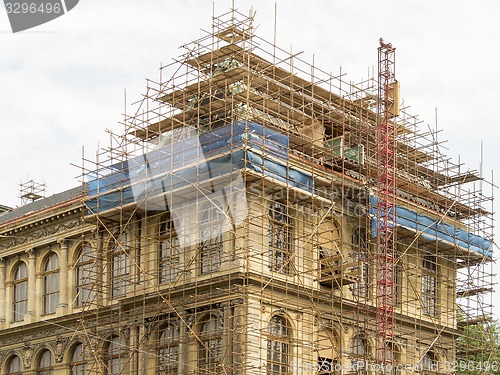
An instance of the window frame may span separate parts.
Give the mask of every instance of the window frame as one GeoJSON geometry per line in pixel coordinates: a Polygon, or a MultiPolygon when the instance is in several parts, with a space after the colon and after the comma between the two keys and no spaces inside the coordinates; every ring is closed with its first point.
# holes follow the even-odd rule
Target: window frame
{"type": "Polygon", "coordinates": [[[421,373],[424,374],[434,374],[438,372],[439,370],[439,362],[436,358],[436,354],[432,351],[428,350],[422,357],[419,364],[420,365],[421,373]]]}
{"type": "Polygon", "coordinates": [[[85,354],[84,347],[83,343],[79,342],[74,344],[71,350],[71,355],[69,359],[70,361],[69,365],[70,375],[87,375],[88,371],[88,364],[85,358],[85,354]],[[75,358],[75,354],[77,353],[77,349],[80,349],[79,358],[75,358]]]}
{"type": "Polygon", "coordinates": [[[53,375],[54,373],[54,356],[50,350],[48,349],[43,349],[39,354],[37,359],[37,363],[36,374],[39,375],[53,375]],[[47,358],[49,359],[49,363],[43,363],[47,358]],[[45,356],[47,353],[48,357],[45,356]]]}
{"type": "Polygon", "coordinates": [[[367,238],[367,232],[365,227],[358,227],[353,230],[351,238],[352,250],[352,256],[353,260],[358,262],[360,274],[358,282],[353,284],[351,289],[353,295],[362,298],[370,298],[370,278],[371,278],[369,262],[369,244],[367,238]]]}
{"type": "Polygon", "coordinates": [[[132,235],[128,230],[119,234],[113,241],[113,245],[109,259],[110,267],[109,278],[110,276],[110,295],[112,299],[120,298],[126,296],[129,287],[132,283],[131,266],[131,259],[130,261],[132,245],[132,235]]]}
{"type": "Polygon", "coordinates": [[[5,370],[6,370],[5,374],[8,375],[22,375],[23,371],[23,364],[21,358],[17,355],[12,355],[6,362],[5,370]],[[13,364],[15,359],[17,359],[18,368],[17,369],[13,369],[11,368],[13,364]]]}
{"type": "Polygon", "coordinates": [[[43,315],[48,315],[56,313],[60,300],[60,292],[61,288],[60,279],[60,259],[58,254],[52,251],[51,251],[44,260],[43,275],[43,296],[42,300],[43,304],[43,315]]]}
{"type": "Polygon", "coordinates": [[[180,329],[179,325],[176,322],[170,321],[161,325],[158,333],[156,355],[157,353],[157,374],[162,375],[170,375],[177,374],[178,370],[179,351],[180,329]],[[162,363],[162,361],[165,357],[168,360],[162,363]],[[164,365],[167,368],[163,368],[164,365]]]}
{"type": "Polygon", "coordinates": [[[13,317],[12,315],[13,322],[19,322],[24,320],[24,318],[28,311],[28,299],[29,295],[28,291],[29,287],[29,283],[28,266],[24,261],[20,261],[14,268],[13,272],[12,291],[12,309],[13,317]],[[18,277],[18,273],[21,267],[23,267],[25,276],[18,277]],[[19,305],[19,311],[17,310],[19,305]],[[18,316],[22,314],[22,317],[18,316]]]}
{"type": "Polygon", "coordinates": [[[103,359],[102,363],[104,368],[103,374],[108,375],[120,375],[124,374],[127,366],[128,360],[128,356],[125,356],[126,353],[124,349],[125,345],[124,340],[118,335],[111,335],[108,339],[106,344],[104,348],[103,359]],[[114,372],[116,366],[118,366],[118,372],[114,372]]]}
{"type": "Polygon", "coordinates": [[[290,372],[291,347],[290,342],[291,331],[288,319],[281,315],[277,314],[272,316],[268,324],[268,335],[266,353],[266,371],[267,375],[276,375],[289,374],[290,372]]]}
{"type": "Polygon", "coordinates": [[[199,321],[199,333],[198,352],[197,363],[198,367],[202,373],[213,373],[222,367],[222,350],[223,328],[223,323],[221,318],[213,314],[209,314],[199,321]]]}
{"type": "Polygon", "coordinates": [[[208,274],[219,271],[222,263],[224,238],[223,237],[224,233],[225,211],[219,203],[215,201],[213,203],[205,204],[202,208],[200,215],[200,224],[199,231],[200,239],[199,262],[199,271],[201,275],[208,274]]]}
{"type": "Polygon", "coordinates": [[[95,256],[93,260],[94,248],[88,243],[84,243],[77,251],[77,255],[74,268],[75,272],[75,293],[74,306],[78,308],[88,306],[96,296],[96,292],[94,290],[94,283],[92,279],[92,273],[95,266],[95,256]],[[86,251],[87,249],[90,253],[90,256],[86,251]],[[89,259],[85,259],[86,256],[89,259]]]}
{"type": "Polygon", "coordinates": [[[160,284],[175,281],[180,273],[180,246],[172,218],[168,215],[161,220],[159,224],[158,235],[158,279],[160,284]]]}
{"type": "Polygon", "coordinates": [[[366,369],[362,364],[358,369],[358,363],[360,360],[364,360],[368,357],[369,353],[369,349],[367,340],[364,336],[360,334],[356,334],[350,338],[349,343],[349,355],[351,359],[351,364],[352,372],[358,374],[366,374],[366,369]]]}
{"type": "Polygon", "coordinates": [[[290,213],[285,203],[274,201],[269,205],[268,218],[269,222],[268,233],[268,245],[269,267],[271,271],[289,275],[292,267],[292,230],[290,213]]]}
{"type": "Polygon", "coordinates": [[[438,270],[437,257],[435,254],[425,253],[422,254],[421,273],[421,305],[423,314],[429,316],[437,316],[438,298],[438,270]]]}

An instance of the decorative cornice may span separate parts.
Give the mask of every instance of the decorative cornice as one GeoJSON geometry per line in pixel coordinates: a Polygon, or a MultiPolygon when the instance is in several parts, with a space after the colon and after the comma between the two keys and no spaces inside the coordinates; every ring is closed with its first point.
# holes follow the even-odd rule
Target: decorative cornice
{"type": "Polygon", "coordinates": [[[25,245],[47,237],[53,236],[61,232],[73,229],[78,227],[83,224],[82,220],[78,219],[70,222],[58,225],[48,228],[40,230],[34,232],[18,238],[13,239],[8,242],[4,244],[0,245],[0,251],[12,248],[16,246],[25,245]]]}
{"type": "MultiPolygon", "coordinates": [[[[0,339],[0,348],[18,344],[25,343],[25,348],[27,345],[27,338],[31,342],[38,342],[39,340],[47,342],[47,337],[63,337],[64,335],[68,335],[68,331],[71,332],[75,332],[81,324],[77,323],[64,324],[66,325],[63,327],[55,327],[50,330],[50,335],[48,335],[46,330],[35,331],[30,327],[20,327],[23,331],[20,333],[10,336],[6,338],[0,339]],[[29,337],[26,336],[29,332],[29,337]]],[[[33,347],[33,344],[28,346],[33,347]]]]}

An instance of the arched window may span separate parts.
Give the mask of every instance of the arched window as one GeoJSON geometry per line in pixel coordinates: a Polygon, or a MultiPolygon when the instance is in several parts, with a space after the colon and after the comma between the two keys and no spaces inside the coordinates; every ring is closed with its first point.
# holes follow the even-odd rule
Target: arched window
{"type": "Polygon", "coordinates": [[[120,234],[115,242],[111,257],[111,294],[113,298],[124,296],[130,283],[130,260],[131,238],[130,234],[128,232],[120,234]]]}
{"type": "Polygon", "coordinates": [[[202,274],[214,272],[220,269],[223,245],[223,236],[224,212],[220,206],[214,203],[214,204],[205,205],[201,213],[200,234],[201,251],[200,252],[200,269],[202,274]]]}
{"type": "Polygon", "coordinates": [[[159,228],[159,255],[158,259],[159,279],[160,283],[175,281],[179,273],[180,250],[179,243],[176,233],[175,233],[173,221],[168,216],[166,220],[162,221],[159,228]]]}
{"type": "Polygon", "coordinates": [[[363,357],[366,353],[366,343],[365,339],[359,336],[354,336],[350,341],[350,350],[351,354],[357,357],[363,357]]]}
{"type": "Polygon", "coordinates": [[[352,237],[352,243],[353,251],[352,256],[353,260],[358,262],[360,274],[359,275],[359,281],[353,285],[353,294],[359,297],[367,298],[369,294],[369,263],[368,244],[366,230],[363,228],[357,228],[353,230],[352,237]]]}
{"type": "Polygon", "coordinates": [[[95,263],[94,258],[95,258],[93,250],[89,244],[84,244],[82,248],[79,251],[75,267],[76,273],[75,272],[76,280],[76,295],[75,304],[78,308],[89,304],[94,299],[95,295],[93,280],[95,274],[95,270],[93,270],[95,263]]]}
{"type": "Polygon", "coordinates": [[[44,274],[43,278],[44,282],[43,298],[44,308],[43,307],[44,314],[48,314],[55,313],[58,305],[59,305],[60,277],[59,258],[56,254],[52,252],[46,260],[44,268],[44,274]]]}
{"type": "Polygon", "coordinates": [[[354,373],[358,374],[362,374],[366,373],[366,369],[363,363],[366,358],[368,351],[366,339],[359,335],[355,335],[357,336],[352,337],[350,341],[351,366],[354,373]]]}
{"type": "Polygon", "coordinates": [[[125,343],[121,340],[119,336],[113,336],[110,340],[107,346],[104,358],[105,369],[104,373],[107,375],[123,375],[127,361],[127,359],[125,356],[125,343]]]}
{"type": "Polygon", "coordinates": [[[436,359],[436,357],[433,352],[429,351],[425,353],[420,362],[420,366],[423,374],[435,373],[438,372],[438,362],[436,359]]]}
{"type": "Polygon", "coordinates": [[[198,353],[198,368],[204,373],[215,373],[216,369],[220,368],[222,356],[222,324],[220,319],[214,315],[209,315],[200,323],[200,337],[198,353]]]}
{"type": "Polygon", "coordinates": [[[14,273],[13,288],[13,321],[21,321],[24,319],[24,315],[27,313],[28,301],[28,276],[27,267],[24,262],[20,262],[17,266],[14,273]]]}
{"type": "Polygon", "coordinates": [[[22,364],[20,358],[17,356],[12,356],[7,363],[6,369],[6,373],[9,375],[21,375],[22,373],[22,364]]]}
{"type": "Polygon", "coordinates": [[[162,375],[173,374],[177,374],[179,351],[179,329],[178,325],[170,324],[162,327],[158,339],[157,355],[158,361],[158,369],[157,374],[162,375]]]}
{"type": "Polygon", "coordinates": [[[335,331],[325,328],[318,331],[317,342],[317,375],[336,375],[341,373],[340,368],[341,368],[340,359],[341,348],[339,343],[340,339],[335,331]]]}
{"type": "Polygon", "coordinates": [[[379,351],[379,356],[378,356],[380,360],[385,362],[386,363],[394,364],[395,358],[396,360],[395,353],[395,345],[391,342],[386,342],[383,352],[380,348],[379,351]]]}
{"type": "Polygon", "coordinates": [[[37,367],[37,375],[53,375],[54,371],[53,366],[54,366],[52,353],[48,350],[45,350],[40,354],[37,367]]]}
{"type": "Polygon", "coordinates": [[[71,356],[71,360],[70,365],[71,375],[87,375],[88,373],[87,368],[87,364],[85,360],[84,355],[83,345],[81,343],[77,343],[73,348],[71,356]]]}
{"type": "Polygon", "coordinates": [[[290,217],[289,219],[287,208],[282,204],[278,202],[273,202],[270,207],[269,216],[269,266],[272,271],[288,274],[290,270],[291,244],[290,217]]]}
{"type": "Polygon", "coordinates": [[[274,315],[271,320],[268,329],[267,352],[267,374],[269,375],[288,374],[289,366],[289,355],[290,357],[289,348],[289,327],[286,319],[280,316],[274,315]]]}

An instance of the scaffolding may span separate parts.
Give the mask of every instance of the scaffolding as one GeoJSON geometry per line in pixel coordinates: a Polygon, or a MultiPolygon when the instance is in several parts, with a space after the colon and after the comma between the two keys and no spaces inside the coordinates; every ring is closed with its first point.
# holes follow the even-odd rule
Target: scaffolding
{"type": "Polygon", "coordinates": [[[45,197],[46,184],[37,182],[32,179],[25,182],[22,182],[19,184],[20,188],[20,192],[19,196],[21,200],[21,206],[26,204],[45,197]]]}
{"type": "MultiPolygon", "coordinates": [[[[375,369],[371,365],[409,365],[425,373],[454,373],[457,363],[487,358],[489,349],[466,337],[477,326],[488,327],[492,319],[492,250],[493,242],[492,195],[481,190],[488,185],[482,176],[442,154],[437,129],[422,129],[422,122],[399,105],[399,85],[392,74],[383,79],[373,76],[358,84],[344,82],[343,74],[332,75],[254,34],[254,18],[234,10],[213,19],[212,31],[183,47],[185,52],[171,64],[160,67],[159,81],[147,80],[147,89],[134,114],[123,117],[124,133],[110,134],[110,146],[98,151],[95,160],[82,158],[82,175],[86,189],[84,221],[96,228],[81,234],[83,272],[74,304],[82,309],[78,334],[87,347],[91,373],[130,371],[134,373],[224,374],[353,373],[392,372],[391,368],[375,369]],[[381,146],[383,137],[390,148],[381,146]]],[[[393,47],[381,44],[382,68],[391,70],[393,47]]]]}
{"type": "Polygon", "coordinates": [[[396,250],[395,241],[396,235],[395,220],[396,163],[395,140],[396,142],[395,125],[392,119],[399,115],[398,83],[395,78],[395,49],[390,43],[386,43],[380,38],[380,46],[378,50],[378,120],[376,126],[378,165],[379,169],[376,184],[376,192],[378,196],[376,211],[376,235],[378,239],[377,245],[376,270],[377,338],[377,355],[382,365],[393,365],[393,359],[390,354],[392,350],[394,333],[395,281],[395,270],[396,250]]]}

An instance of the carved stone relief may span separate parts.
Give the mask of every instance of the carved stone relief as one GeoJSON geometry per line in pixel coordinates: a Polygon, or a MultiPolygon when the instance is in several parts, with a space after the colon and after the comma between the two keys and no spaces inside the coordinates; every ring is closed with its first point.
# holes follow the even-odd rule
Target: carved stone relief
{"type": "Polygon", "coordinates": [[[82,220],[75,220],[70,222],[58,225],[52,227],[37,231],[33,232],[27,234],[11,240],[1,245],[0,246],[0,250],[5,250],[17,246],[30,243],[43,238],[49,237],[61,232],[75,228],[82,225],[82,220]]]}

